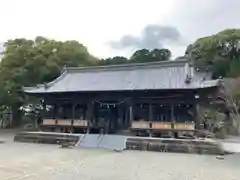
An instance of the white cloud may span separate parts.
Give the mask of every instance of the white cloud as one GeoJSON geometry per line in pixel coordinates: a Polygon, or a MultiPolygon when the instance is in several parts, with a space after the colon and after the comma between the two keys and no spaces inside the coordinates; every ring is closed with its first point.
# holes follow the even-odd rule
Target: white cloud
{"type": "Polygon", "coordinates": [[[0,0],[0,13],[1,21],[0,42],[13,38],[20,37],[33,38],[38,35],[61,40],[74,39],[79,41],[88,47],[90,52],[99,57],[104,57],[118,55],[128,55],[133,50],[116,51],[109,49],[107,42],[117,40],[127,34],[131,35],[135,37],[140,35],[142,29],[149,24],[157,24],[163,26],[174,26],[180,31],[181,35],[189,40],[181,46],[169,46],[175,55],[182,55],[184,47],[190,42],[194,41],[197,37],[210,34],[227,27],[232,26],[239,26],[237,19],[240,11],[236,10],[239,0],[203,0],[199,1],[187,0],[140,0],[50,0],[0,0]]]}
{"type": "Polygon", "coordinates": [[[22,37],[33,38],[39,35],[57,39],[75,39],[86,45],[92,53],[98,56],[104,56],[113,55],[105,44],[110,40],[118,38],[119,37],[126,33],[134,34],[138,32],[141,27],[148,23],[154,22],[159,16],[163,16],[171,11],[171,1],[169,2],[156,0],[141,0],[143,1],[134,0],[72,0],[0,0],[0,9],[1,25],[0,41],[4,41],[10,38],[22,37]]]}

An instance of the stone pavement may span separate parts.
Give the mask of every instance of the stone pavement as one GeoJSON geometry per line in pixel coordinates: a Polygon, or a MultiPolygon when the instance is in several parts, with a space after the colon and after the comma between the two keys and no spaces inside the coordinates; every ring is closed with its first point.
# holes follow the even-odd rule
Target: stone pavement
{"type": "Polygon", "coordinates": [[[239,180],[240,174],[239,168],[240,166],[240,155],[234,155],[226,156],[225,160],[219,160],[214,156],[204,155],[182,154],[166,153],[139,151],[124,151],[121,153],[105,150],[97,149],[83,149],[79,148],[67,149],[61,149],[54,145],[47,145],[20,143],[14,143],[8,142],[4,144],[0,144],[0,180],[77,180],[81,179],[86,180],[155,180],[224,180],[239,180]]]}
{"type": "Polygon", "coordinates": [[[188,154],[166,153],[139,151],[123,151],[121,154],[113,151],[98,149],[82,149],[80,148],[66,149],[59,148],[55,145],[30,144],[26,143],[14,143],[11,139],[11,134],[2,135],[0,132],[0,139],[6,140],[6,143],[0,145],[0,180],[81,180],[139,180],[239,180],[240,174],[240,154],[237,154],[226,156],[224,160],[218,160],[215,156],[188,154]]]}

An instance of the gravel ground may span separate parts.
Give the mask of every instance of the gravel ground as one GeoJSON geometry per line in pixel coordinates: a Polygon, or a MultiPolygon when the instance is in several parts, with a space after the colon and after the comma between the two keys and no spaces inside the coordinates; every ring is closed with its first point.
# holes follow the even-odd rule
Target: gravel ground
{"type": "Polygon", "coordinates": [[[4,140],[7,142],[0,145],[0,179],[3,180],[85,180],[168,180],[239,180],[240,174],[240,154],[226,156],[224,160],[219,160],[214,156],[204,155],[182,154],[161,153],[134,151],[126,151],[119,153],[105,150],[89,149],[81,149],[77,148],[69,149],[61,149],[54,145],[46,145],[22,143],[14,143],[9,135],[0,135],[0,140],[4,140]]]}

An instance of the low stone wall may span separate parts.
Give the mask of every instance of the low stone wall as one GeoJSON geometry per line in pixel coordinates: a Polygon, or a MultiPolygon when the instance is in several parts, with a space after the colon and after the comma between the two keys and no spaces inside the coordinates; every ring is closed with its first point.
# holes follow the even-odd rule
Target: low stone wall
{"type": "Polygon", "coordinates": [[[66,142],[77,143],[78,141],[80,136],[78,135],[74,135],[66,133],[53,133],[35,132],[18,132],[14,137],[14,141],[19,142],[25,142],[38,143],[53,144],[57,144],[60,142],[66,142]]]}
{"type": "Polygon", "coordinates": [[[166,152],[174,152],[187,153],[208,154],[222,154],[226,153],[224,151],[219,144],[213,141],[199,140],[169,139],[160,139],[140,138],[128,138],[126,144],[126,148],[130,150],[145,150],[149,151],[166,152]]]}
{"type": "MultiPolygon", "coordinates": [[[[154,138],[136,137],[132,137],[128,136],[130,137],[126,137],[126,150],[140,150],[147,151],[168,152],[187,153],[210,154],[223,154],[225,153],[221,146],[217,142],[209,140],[184,139],[164,138],[154,138]]],[[[82,136],[78,134],[60,133],[35,132],[20,132],[15,135],[14,141],[19,142],[43,143],[52,144],[57,144],[60,142],[69,142],[75,145],[82,136]]]]}

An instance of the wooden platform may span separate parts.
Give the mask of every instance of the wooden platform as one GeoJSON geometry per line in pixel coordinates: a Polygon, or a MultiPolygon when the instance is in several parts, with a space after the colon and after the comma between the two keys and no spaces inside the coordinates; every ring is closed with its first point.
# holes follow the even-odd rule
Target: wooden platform
{"type": "MultiPolygon", "coordinates": [[[[169,152],[188,153],[209,154],[221,154],[225,153],[221,147],[216,141],[212,140],[188,139],[162,138],[140,137],[130,136],[126,136],[126,146],[125,146],[127,150],[142,150],[146,151],[169,152]]],[[[81,134],[58,133],[38,132],[20,132],[15,135],[14,141],[19,142],[45,143],[52,144],[59,144],[59,142],[67,142],[76,143],[85,135],[81,134]]],[[[115,138],[110,138],[113,139],[115,138]]]]}

